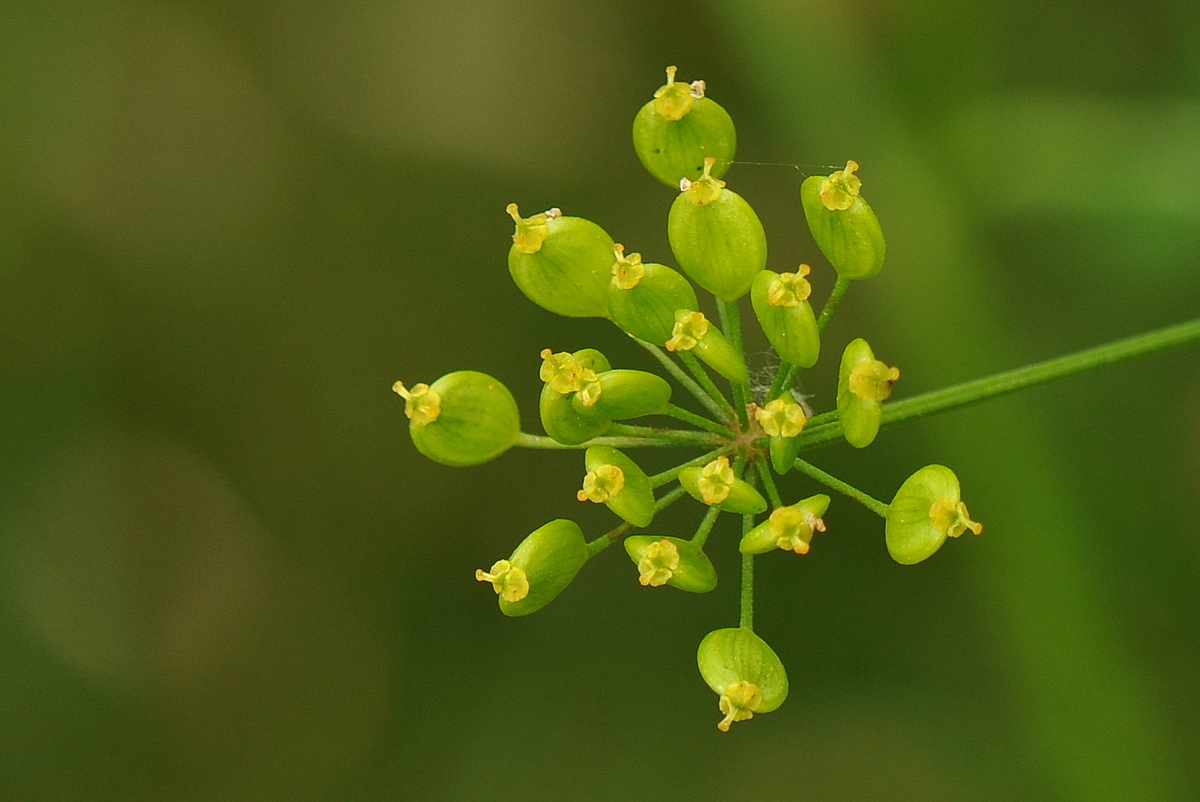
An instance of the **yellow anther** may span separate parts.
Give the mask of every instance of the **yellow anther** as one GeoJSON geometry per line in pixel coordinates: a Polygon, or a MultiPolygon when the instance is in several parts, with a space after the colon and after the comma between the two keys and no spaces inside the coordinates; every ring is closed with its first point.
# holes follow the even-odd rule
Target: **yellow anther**
{"type": "Polygon", "coordinates": [[[832,211],[842,211],[850,208],[860,193],[862,181],[853,173],[858,169],[859,165],[854,160],[848,160],[846,168],[835,172],[821,182],[819,189],[819,194],[825,207],[832,211]]]}
{"type": "Polygon", "coordinates": [[[441,409],[440,395],[428,385],[424,383],[419,383],[413,386],[411,390],[406,388],[402,382],[398,381],[392,385],[392,390],[405,399],[405,414],[415,425],[423,426],[433,422],[439,417],[441,409]]]}
{"type": "Polygon", "coordinates": [[[669,351],[685,351],[694,349],[704,338],[708,332],[710,324],[706,317],[701,312],[680,309],[675,312],[675,323],[672,331],[672,335],[665,345],[669,351]]]}
{"type": "Polygon", "coordinates": [[[891,385],[900,378],[900,370],[895,367],[889,367],[879,360],[866,360],[857,364],[852,368],[848,381],[849,391],[861,400],[880,402],[887,399],[891,394],[892,389],[891,385]]]}
{"type": "Polygon", "coordinates": [[[639,583],[644,586],[661,586],[667,583],[678,569],[680,565],[680,557],[677,545],[666,539],[648,545],[644,554],[638,563],[639,577],[639,583]]]}
{"type": "Polygon", "coordinates": [[[580,374],[579,383],[579,389],[577,396],[583,406],[587,408],[591,407],[599,400],[602,390],[602,386],[599,380],[598,374],[592,369],[584,368],[580,374]]]}
{"type": "Polygon", "coordinates": [[[475,573],[476,580],[490,582],[493,586],[494,591],[506,602],[516,602],[525,598],[529,592],[529,584],[527,576],[524,570],[514,566],[507,560],[500,560],[493,564],[489,572],[485,572],[481,569],[477,569],[475,573]]]}
{"type": "Polygon", "coordinates": [[[807,418],[801,406],[786,396],[771,400],[765,407],[756,409],[754,414],[757,421],[763,430],[768,436],[789,438],[799,436],[807,422],[807,418]]]}
{"type": "Polygon", "coordinates": [[[627,256],[624,253],[624,245],[617,244],[613,246],[617,257],[612,269],[612,284],[619,289],[628,290],[636,286],[645,275],[645,268],[642,262],[642,256],[638,253],[634,253],[627,256]]]}
{"type": "Polygon", "coordinates": [[[811,294],[811,284],[804,278],[810,271],[810,267],[802,263],[796,273],[784,273],[772,280],[767,292],[767,302],[770,306],[779,307],[797,307],[803,301],[808,299],[811,294]]]}
{"type": "Polygon", "coordinates": [[[725,716],[717,726],[723,732],[728,732],[732,723],[750,719],[761,706],[762,702],[761,690],[754,684],[741,679],[730,684],[720,696],[719,703],[720,712],[725,716]]]}
{"type": "Polygon", "coordinates": [[[588,472],[585,476],[582,489],[577,492],[577,500],[582,501],[591,501],[595,503],[604,503],[614,496],[621,492],[625,484],[625,474],[619,466],[608,464],[604,464],[588,472]]]}
{"type": "Polygon", "coordinates": [[[704,466],[697,481],[697,485],[704,503],[710,505],[720,504],[729,496],[736,479],[727,457],[722,455],[704,466]]]}
{"type": "Polygon", "coordinates": [[[934,527],[949,537],[958,537],[968,529],[977,535],[981,533],[983,528],[981,523],[970,520],[967,509],[964,503],[951,497],[946,497],[935,502],[932,506],[930,512],[930,517],[934,527]]]}

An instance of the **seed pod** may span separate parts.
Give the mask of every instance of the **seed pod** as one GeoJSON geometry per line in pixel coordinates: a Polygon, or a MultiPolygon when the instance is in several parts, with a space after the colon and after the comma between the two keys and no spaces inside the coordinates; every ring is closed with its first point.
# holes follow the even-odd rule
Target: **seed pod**
{"type": "Polygon", "coordinates": [[[675,81],[676,67],[667,67],[667,83],[655,92],[654,99],[646,103],[636,115],[633,125],[633,143],[639,159],[653,176],[668,186],[677,187],[681,178],[695,180],[700,176],[705,157],[714,157],[716,161],[713,171],[718,178],[725,174],[732,162],[736,149],[736,132],[731,118],[721,106],[705,96],[704,81],[695,81],[691,85],[675,81]]]}
{"type": "Polygon", "coordinates": [[[792,468],[799,451],[799,437],[808,421],[803,409],[788,393],[778,398],[774,399],[761,408],[754,408],[754,419],[770,438],[770,454],[774,471],[783,476],[792,468]]]}
{"type": "Polygon", "coordinates": [[[761,327],[773,347],[784,361],[806,368],[815,364],[819,358],[820,341],[815,318],[808,300],[812,288],[804,277],[810,272],[809,266],[802,264],[796,273],[778,273],[767,270],[760,271],[755,277],[751,289],[752,304],[761,327]]]}
{"type": "Polygon", "coordinates": [[[723,511],[744,514],[759,514],[767,509],[767,502],[757,490],[747,482],[735,476],[727,457],[721,456],[702,467],[689,467],[680,472],[678,479],[687,492],[699,501],[710,506],[714,506],[723,511]]]}
{"type": "Polygon", "coordinates": [[[681,185],[681,193],[672,204],[668,221],[668,235],[672,250],[682,270],[696,283],[726,301],[733,302],[747,293],[756,274],[766,266],[767,244],[763,226],[750,205],[740,196],[725,188],[725,183],[711,176],[712,160],[706,159],[703,175],[694,182],[685,180],[681,185]]]}
{"type": "Polygon", "coordinates": [[[605,504],[618,516],[637,527],[646,527],[652,522],[655,512],[655,501],[648,477],[634,461],[617,449],[607,446],[597,445],[588,448],[585,455],[585,464],[587,471],[582,488],[577,495],[578,500],[605,504]]]}
{"type": "Polygon", "coordinates": [[[744,384],[748,382],[748,370],[743,356],[701,312],[678,308],[675,313],[675,322],[670,339],[664,344],[669,351],[691,351],[730,382],[744,384]]]}
{"type": "Polygon", "coordinates": [[[948,537],[958,537],[968,529],[978,536],[982,531],[982,525],[970,519],[965,505],[961,500],[959,483],[954,473],[943,465],[924,466],[908,478],[901,486],[887,510],[885,532],[887,547],[894,560],[905,565],[911,565],[925,560],[938,550],[948,537]]]}
{"type": "Polygon", "coordinates": [[[569,585],[588,558],[587,546],[581,530],[575,522],[565,519],[557,519],[540,527],[525,538],[508,559],[496,562],[489,571],[477,570],[475,574],[476,581],[489,581],[498,595],[501,612],[511,617],[526,615],[544,607],[569,585]]]}
{"type": "Polygon", "coordinates": [[[408,390],[401,381],[394,384],[392,389],[406,399],[406,414],[410,419],[410,436],[419,452],[436,462],[455,467],[465,467],[487,462],[501,455],[515,443],[520,432],[519,412],[513,396],[503,384],[489,375],[474,371],[458,371],[443,376],[430,386],[419,384],[408,390]]]}
{"type": "Polygon", "coordinates": [[[613,240],[601,227],[583,218],[563,216],[557,208],[528,218],[521,218],[516,204],[509,204],[506,210],[517,224],[508,258],[509,270],[516,284],[529,299],[551,312],[568,317],[608,317],[607,296],[612,264],[613,240]]]}
{"type": "Polygon", "coordinates": [[[882,402],[891,395],[891,385],[901,376],[898,368],[886,366],[883,362],[876,360],[870,346],[859,337],[848,344],[842,356],[839,373],[837,407],[845,438],[853,447],[862,448],[870,444],[878,432],[882,415],[882,402]]]}
{"type": "Polygon", "coordinates": [[[698,649],[697,658],[700,673],[710,688],[720,696],[720,710],[724,717],[717,727],[722,731],[728,731],[733,722],[749,719],[756,713],[766,713],[777,709],[786,699],[788,692],[788,679],[782,663],[769,645],[750,629],[740,627],[715,630],[704,637],[698,649]]]}
{"type": "Polygon", "coordinates": [[[886,246],[879,222],[869,205],[859,194],[862,181],[853,173],[859,166],[853,161],[848,161],[846,168],[827,176],[810,176],[802,182],[800,194],[805,216],[816,243],[842,279],[865,279],[875,276],[881,269],[885,260],[886,246]]]}
{"type": "Polygon", "coordinates": [[[584,349],[571,354],[565,352],[555,353],[546,348],[542,353],[543,363],[540,374],[544,383],[539,402],[540,419],[546,434],[562,444],[576,445],[604,434],[611,426],[612,420],[595,409],[577,409],[570,401],[581,386],[584,379],[594,380],[597,370],[607,370],[611,367],[603,354],[594,349],[584,349]]]}
{"type": "Polygon", "coordinates": [[[824,532],[826,527],[822,518],[830,502],[829,495],[817,494],[794,505],[776,508],[767,519],[744,535],[738,549],[744,554],[762,554],[776,549],[789,550],[797,554],[807,554],[814,532],[824,532]]]}
{"type": "Polygon", "coordinates": [[[665,345],[672,333],[677,309],[697,310],[698,302],[694,289],[684,276],[671,268],[655,263],[642,264],[640,254],[634,253],[625,258],[623,246],[616,245],[617,260],[613,267],[613,277],[610,283],[608,299],[610,317],[622,330],[635,337],[659,346],[665,345]]]}
{"type": "Polygon", "coordinates": [[[671,387],[665,380],[653,373],[637,370],[618,369],[598,373],[593,380],[585,382],[581,390],[572,397],[572,403],[576,410],[582,413],[593,411],[614,420],[621,420],[662,413],[667,408],[671,395],[671,387]]]}
{"type": "Polygon", "coordinates": [[[640,585],[654,587],[668,585],[693,593],[707,593],[716,587],[718,579],[714,566],[700,547],[691,541],[679,538],[650,535],[628,536],[624,542],[625,549],[632,560],[638,567],[640,585]]]}

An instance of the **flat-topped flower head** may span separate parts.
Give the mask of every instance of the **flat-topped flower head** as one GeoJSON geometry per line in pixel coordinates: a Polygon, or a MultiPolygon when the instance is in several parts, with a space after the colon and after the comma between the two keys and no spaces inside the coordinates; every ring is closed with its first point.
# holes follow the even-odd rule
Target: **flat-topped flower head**
{"type": "Polygon", "coordinates": [[[697,99],[704,97],[705,85],[704,81],[696,81],[690,84],[675,81],[677,66],[666,67],[667,83],[655,92],[653,102],[655,111],[666,120],[674,122],[682,119],[691,111],[697,99]]]}
{"type": "Polygon", "coordinates": [[[620,244],[615,244],[614,249],[616,260],[612,268],[612,284],[619,289],[628,290],[637,286],[645,274],[645,270],[640,253],[633,253],[626,256],[624,252],[624,246],[620,244]]]}
{"type": "Polygon", "coordinates": [[[767,303],[771,306],[777,307],[794,308],[811,296],[811,285],[805,277],[810,273],[811,269],[808,264],[801,264],[796,273],[783,273],[771,281],[767,291],[767,303]]]}
{"type": "Polygon", "coordinates": [[[528,595],[530,585],[525,571],[512,565],[509,560],[500,560],[493,564],[489,572],[477,569],[475,573],[476,580],[490,582],[496,592],[504,602],[519,602],[528,595]]]}
{"type": "Polygon", "coordinates": [[[854,366],[849,375],[848,386],[851,393],[864,401],[880,402],[890,397],[892,390],[892,384],[900,378],[900,372],[898,368],[888,366],[881,361],[872,359],[860,362],[854,366]]]}
{"type": "Polygon", "coordinates": [[[649,545],[645,551],[637,566],[639,573],[639,583],[643,586],[657,587],[667,584],[678,570],[681,562],[680,554],[676,545],[669,540],[663,539],[649,545]]]}
{"type": "Polygon", "coordinates": [[[805,509],[800,505],[779,508],[772,512],[768,524],[772,536],[780,549],[792,551],[797,554],[807,554],[814,532],[824,532],[826,528],[824,521],[809,509],[805,509]]]}
{"type": "Polygon", "coordinates": [[[692,181],[685,177],[680,180],[680,189],[689,202],[697,206],[704,206],[714,202],[722,195],[726,182],[712,176],[711,172],[717,161],[714,157],[705,157],[703,164],[702,174],[698,180],[692,181]]]}
{"type": "Polygon", "coordinates": [[[855,161],[849,159],[844,170],[836,171],[821,182],[819,192],[822,201],[826,208],[832,211],[843,211],[850,208],[860,193],[862,183],[858,176],[854,175],[859,166],[855,161]]]}
{"type": "Polygon", "coordinates": [[[736,480],[735,475],[727,457],[721,456],[707,464],[702,468],[697,484],[704,503],[711,505],[719,504],[728,497],[736,480]]]}
{"type": "Polygon", "coordinates": [[[757,685],[743,680],[739,680],[726,687],[725,691],[719,696],[719,708],[724,717],[716,726],[723,732],[728,732],[732,723],[750,719],[762,706],[762,693],[757,685]]]}
{"type": "Polygon", "coordinates": [[[950,537],[958,537],[968,530],[977,535],[981,534],[983,528],[981,523],[970,520],[965,503],[952,496],[947,496],[935,501],[930,510],[930,519],[934,528],[950,537]]]}
{"type": "Polygon", "coordinates": [[[764,432],[769,436],[791,438],[798,436],[802,431],[808,420],[802,407],[788,395],[769,401],[764,407],[755,409],[754,414],[756,420],[764,432]]]}
{"type": "Polygon", "coordinates": [[[512,238],[516,246],[521,252],[530,254],[540,251],[548,233],[547,220],[562,216],[561,210],[554,208],[527,218],[521,218],[517,203],[509,203],[505,210],[515,222],[516,228],[512,238]]]}
{"type": "Polygon", "coordinates": [[[686,351],[694,349],[704,338],[708,334],[710,323],[702,312],[680,309],[675,312],[675,323],[671,337],[667,342],[665,347],[670,351],[686,351]]]}
{"type": "Polygon", "coordinates": [[[415,425],[424,426],[437,420],[441,411],[441,400],[439,394],[426,383],[418,383],[408,390],[402,382],[398,381],[393,384],[392,390],[405,399],[405,414],[415,425]]]}
{"type": "Polygon", "coordinates": [[[604,503],[622,491],[625,485],[625,474],[619,466],[611,464],[602,464],[587,472],[585,476],[582,489],[577,492],[577,500],[582,501],[590,501],[596,503],[604,503]]]}
{"type": "Polygon", "coordinates": [[[583,376],[587,369],[573,354],[566,352],[553,353],[548,347],[540,352],[543,363],[540,368],[539,376],[553,391],[564,394],[579,391],[583,376]]]}

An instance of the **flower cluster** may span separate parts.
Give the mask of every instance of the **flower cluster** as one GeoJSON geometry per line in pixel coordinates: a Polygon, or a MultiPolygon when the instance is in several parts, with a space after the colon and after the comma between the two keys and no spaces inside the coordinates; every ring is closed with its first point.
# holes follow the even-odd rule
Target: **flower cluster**
{"type": "MultiPolygon", "coordinates": [[[[475,574],[494,588],[502,612],[513,617],[535,612],[565,589],[586,562],[621,539],[641,585],[703,593],[714,589],[719,579],[704,547],[721,513],[741,515],[743,578],[751,576],[754,556],[779,551],[801,556],[811,550],[815,533],[824,533],[831,496],[819,493],[787,504],[776,479],[795,470],[859,502],[883,517],[886,548],[897,562],[908,565],[927,559],[949,538],[983,528],[969,518],[953,471],[936,464],[914,472],[887,505],[799,458],[806,447],[838,435],[855,448],[867,447],[887,421],[883,405],[900,375],[859,338],[847,344],[841,354],[836,408],[811,417],[791,393],[800,372],[818,363],[826,326],[853,282],[875,276],[884,265],[885,241],[876,215],[863,197],[858,164],[803,180],[798,199],[815,242],[838,277],[819,316],[811,308],[808,263],[786,273],[770,270],[765,229],[750,204],[722,180],[734,161],[736,135],[730,115],[706,94],[705,82],[679,83],[671,66],[667,82],[637,114],[633,125],[634,150],[651,175],[677,192],[667,214],[669,242],[676,268],[628,253],[599,224],[553,209],[524,218],[515,203],[506,207],[515,224],[507,265],[515,283],[532,302],[565,317],[604,317],[651,353],[675,384],[654,372],[616,367],[597,349],[541,351],[539,416],[546,435],[522,433],[516,403],[502,383],[483,373],[458,370],[428,385],[396,383],[417,449],[431,459],[452,466],[471,466],[496,458],[512,446],[583,449],[585,465],[577,501],[604,504],[622,521],[608,532],[588,541],[576,523],[561,517],[527,535],[510,556],[475,574]],[[781,361],[770,390],[753,395],[742,340],[742,299],[748,297],[757,322],[781,361]],[[659,511],[688,495],[706,510],[691,538],[632,532],[652,527],[659,511]],[[665,472],[648,476],[625,451],[645,446],[690,447],[705,452],[665,472]],[[686,425],[635,425],[626,422],[651,416],[671,418],[686,425]],[[702,311],[696,287],[711,294],[715,318],[702,311]],[[690,395],[699,411],[675,404],[677,388],[690,395]]],[[[787,675],[778,656],[752,628],[750,587],[741,596],[741,626],[709,633],[697,650],[700,673],[719,698],[720,729],[779,707],[788,693],[787,675]]]]}

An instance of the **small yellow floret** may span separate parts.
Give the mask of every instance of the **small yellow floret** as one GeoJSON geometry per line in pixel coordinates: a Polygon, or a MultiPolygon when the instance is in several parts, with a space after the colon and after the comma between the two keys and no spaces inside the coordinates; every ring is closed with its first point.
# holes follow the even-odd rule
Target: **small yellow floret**
{"type": "Polygon", "coordinates": [[[582,375],[586,368],[571,354],[567,352],[554,353],[548,348],[539,352],[543,362],[540,368],[539,375],[542,381],[548,384],[553,391],[565,394],[578,391],[580,387],[582,375]]]}
{"type": "Polygon", "coordinates": [[[706,157],[703,163],[702,176],[693,182],[685,177],[680,180],[680,189],[682,193],[686,193],[688,200],[696,206],[708,205],[720,198],[726,185],[724,181],[711,176],[711,170],[715,165],[717,160],[713,157],[706,157]]]}
{"type": "Polygon", "coordinates": [[[584,368],[580,374],[579,383],[579,389],[577,396],[583,406],[587,408],[593,407],[599,399],[602,391],[602,385],[599,379],[599,375],[592,369],[584,368]]]}
{"type": "Polygon", "coordinates": [[[789,438],[799,436],[807,422],[807,418],[801,406],[786,396],[769,401],[765,407],[756,409],[754,413],[756,419],[763,430],[768,436],[789,438]]]}
{"type": "Polygon", "coordinates": [[[793,308],[811,296],[811,284],[804,278],[811,270],[807,264],[801,264],[796,273],[784,273],[772,280],[767,292],[767,302],[769,306],[793,308]]]}
{"type": "Polygon", "coordinates": [[[585,476],[582,489],[577,492],[577,500],[582,501],[591,501],[595,503],[604,503],[621,492],[625,484],[625,478],[622,470],[618,465],[604,464],[588,472],[585,476]]]}
{"type": "Polygon", "coordinates": [[[704,338],[708,332],[710,324],[704,314],[698,311],[680,310],[675,311],[675,322],[671,337],[664,346],[670,351],[686,351],[694,349],[704,338]]]}
{"type": "Polygon", "coordinates": [[[861,400],[881,402],[891,395],[892,389],[891,385],[900,378],[900,370],[895,367],[889,367],[879,360],[866,360],[857,364],[852,368],[848,382],[849,391],[861,400]]]}
{"type": "Polygon", "coordinates": [[[661,586],[667,583],[678,569],[680,565],[680,557],[677,546],[666,538],[648,546],[644,554],[638,563],[639,577],[639,583],[644,586],[661,586]]]}
{"type": "Polygon", "coordinates": [[[795,506],[777,508],[772,512],[768,524],[769,531],[780,549],[792,551],[797,554],[807,554],[814,531],[824,532],[826,528],[823,519],[795,506]]]}
{"type": "Polygon", "coordinates": [[[970,520],[967,509],[964,503],[952,497],[946,497],[934,503],[930,511],[930,518],[935,529],[950,537],[958,537],[968,529],[977,535],[981,533],[983,528],[981,523],[970,520]]]}
{"type": "Polygon", "coordinates": [[[720,712],[725,716],[717,726],[723,732],[728,732],[732,723],[750,719],[761,706],[762,702],[761,690],[754,684],[743,680],[739,680],[726,687],[725,692],[720,695],[719,704],[720,712]]]}
{"type": "Polygon", "coordinates": [[[405,414],[415,425],[423,426],[436,421],[440,414],[441,408],[441,402],[439,394],[428,385],[424,383],[419,383],[413,386],[411,390],[407,389],[402,382],[398,381],[392,385],[392,390],[405,399],[405,414]]]}
{"type": "Polygon", "coordinates": [[[538,253],[549,233],[547,224],[548,220],[562,214],[556,208],[527,218],[520,218],[517,204],[511,203],[506,207],[506,211],[517,225],[512,238],[516,247],[520,252],[528,254],[538,253]]]}
{"type": "Polygon", "coordinates": [[[489,572],[485,572],[481,569],[476,570],[475,575],[476,581],[486,581],[491,583],[495,592],[506,602],[516,602],[525,598],[529,592],[529,584],[527,576],[523,569],[514,566],[507,560],[500,560],[493,564],[489,572]]]}
{"type": "Polygon", "coordinates": [[[842,211],[850,208],[860,193],[862,181],[853,173],[860,167],[854,160],[848,160],[846,168],[835,172],[821,182],[819,189],[819,194],[825,207],[832,211],[842,211]]]}
{"type": "Polygon", "coordinates": [[[721,504],[729,495],[736,479],[727,457],[721,456],[704,466],[698,479],[697,484],[704,502],[709,505],[721,504]]]}
{"type": "Polygon", "coordinates": [[[626,290],[634,288],[646,274],[640,253],[625,255],[623,245],[617,243],[614,247],[617,257],[612,269],[612,284],[619,289],[626,290]]]}

